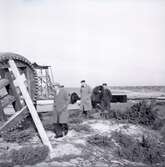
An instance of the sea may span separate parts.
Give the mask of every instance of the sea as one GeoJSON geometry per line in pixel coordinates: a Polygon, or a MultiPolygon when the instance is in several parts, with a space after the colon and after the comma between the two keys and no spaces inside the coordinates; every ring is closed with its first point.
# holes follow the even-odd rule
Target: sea
{"type": "MultiPolygon", "coordinates": [[[[113,87],[109,87],[109,88],[111,91],[113,95],[127,95],[128,98],[155,98],[160,97],[165,98],[165,86],[111,86],[113,87]]],[[[66,88],[67,90],[70,94],[74,92],[78,94],[79,96],[80,92],[80,88],[72,87],[68,88],[66,88]]]]}

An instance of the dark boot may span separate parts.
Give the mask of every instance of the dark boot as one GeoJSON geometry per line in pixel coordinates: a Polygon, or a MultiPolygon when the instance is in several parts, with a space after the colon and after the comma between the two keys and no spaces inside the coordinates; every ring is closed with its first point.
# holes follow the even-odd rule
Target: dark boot
{"type": "Polygon", "coordinates": [[[87,111],[84,110],[83,113],[84,117],[87,118],[87,111]]]}
{"type": "Polygon", "coordinates": [[[58,138],[63,137],[62,128],[62,124],[58,123],[55,123],[54,126],[54,131],[56,135],[55,138],[58,138]]]}
{"type": "Polygon", "coordinates": [[[62,130],[64,135],[67,135],[68,131],[69,127],[68,129],[68,124],[64,123],[63,125],[62,123],[62,130]]]}

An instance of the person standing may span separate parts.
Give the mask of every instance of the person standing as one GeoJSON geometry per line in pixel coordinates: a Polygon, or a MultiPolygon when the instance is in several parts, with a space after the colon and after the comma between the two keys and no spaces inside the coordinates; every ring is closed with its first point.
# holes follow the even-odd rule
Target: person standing
{"type": "Polygon", "coordinates": [[[69,97],[67,91],[63,88],[65,87],[61,87],[59,83],[55,83],[53,86],[55,91],[54,94],[54,103],[53,107],[54,107],[52,118],[53,118],[54,131],[56,135],[56,138],[61,137],[62,137],[68,133],[68,124],[69,114],[67,110],[69,102],[69,97]]]}
{"type": "Polygon", "coordinates": [[[103,83],[102,86],[103,86],[103,90],[102,103],[101,101],[102,105],[103,108],[105,109],[103,110],[110,111],[111,107],[112,94],[110,90],[107,85],[107,83],[103,83]]]}
{"type": "Polygon", "coordinates": [[[85,117],[88,117],[89,113],[89,111],[93,110],[92,109],[91,100],[91,95],[92,91],[90,87],[90,86],[87,85],[85,81],[86,80],[82,80],[81,82],[81,86],[80,91],[81,102],[80,106],[83,113],[85,117]]]}

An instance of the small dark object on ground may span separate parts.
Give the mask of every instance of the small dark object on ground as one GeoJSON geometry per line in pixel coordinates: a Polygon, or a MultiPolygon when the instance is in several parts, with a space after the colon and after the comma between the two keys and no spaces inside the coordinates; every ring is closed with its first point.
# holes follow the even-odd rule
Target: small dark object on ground
{"type": "Polygon", "coordinates": [[[12,154],[11,153],[11,158],[14,165],[33,165],[43,161],[46,159],[49,153],[49,150],[47,146],[40,146],[34,147],[30,146],[28,147],[24,147],[18,150],[11,150],[12,154]]]}
{"type": "Polygon", "coordinates": [[[55,123],[53,124],[54,128],[54,133],[56,134],[55,138],[58,138],[63,137],[63,131],[62,124],[59,123],[55,123]]]}
{"type": "Polygon", "coordinates": [[[80,98],[77,93],[73,92],[70,97],[70,101],[72,105],[73,104],[77,102],[79,99],[80,101],[80,98]]]}

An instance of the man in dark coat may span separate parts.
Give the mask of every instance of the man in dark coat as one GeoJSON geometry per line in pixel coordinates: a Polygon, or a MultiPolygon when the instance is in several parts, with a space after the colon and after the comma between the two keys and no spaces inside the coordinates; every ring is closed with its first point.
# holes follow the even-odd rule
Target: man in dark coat
{"type": "Polygon", "coordinates": [[[54,84],[54,91],[55,89],[54,96],[54,107],[53,105],[54,109],[53,114],[52,116],[54,124],[54,130],[56,134],[56,137],[61,137],[67,134],[68,130],[68,122],[69,114],[67,110],[67,109],[69,102],[69,97],[66,91],[62,86],[62,89],[59,83],[55,83],[57,84],[54,84]]]}
{"type": "Polygon", "coordinates": [[[102,85],[98,85],[100,86],[97,86],[93,89],[91,97],[92,105],[92,106],[95,110],[100,104],[101,106],[101,103],[103,95],[103,89],[104,89],[102,85]]]}
{"type": "Polygon", "coordinates": [[[101,84],[103,85],[103,94],[101,103],[103,104],[101,104],[104,109],[104,110],[109,111],[110,111],[111,107],[112,94],[106,83],[101,84]]]}

